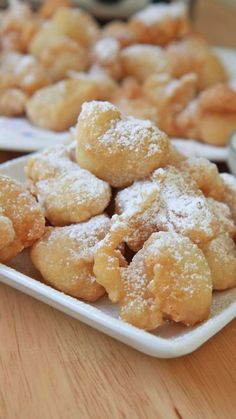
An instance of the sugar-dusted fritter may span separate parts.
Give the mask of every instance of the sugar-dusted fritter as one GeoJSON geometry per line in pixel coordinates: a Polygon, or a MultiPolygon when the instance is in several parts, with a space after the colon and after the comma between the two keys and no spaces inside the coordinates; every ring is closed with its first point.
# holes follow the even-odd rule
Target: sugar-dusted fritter
{"type": "Polygon", "coordinates": [[[183,4],[180,3],[169,5],[163,4],[151,5],[138,12],[132,16],[129,22],[131,27],[135,33],[139,42],[143,43],[161,45],[165,45],[181,37],[190,31],[190,27],[187,15],[187,11],[183,4]]]}
{"type": "Polygon", "coordinates": [[[135,44],[125,48],[121,50],[120,54],[121,58],[122,68],[124,76],[130,76],[135,78],[139,81],[142,82],[149,76],[153,74],[164,73],[170,73],[171,69],[164,50],[160,47],[152,45],[139,44],[135,44]]]}
{"type": "Polygon", "coordinates": [[[40,21],[37,15],[31,11],[30,7],[26,4],[18,1],[10,1],[9,8],[3,11],[1,19],[0,29],[0,33],[1,45],[2,50],[11,51],[18,51],[26,54],[29,45],[33,37],[39,28],[40,21]]]}
{"type": "Polygon", "coordinates": [[[10,75],[14,80],[16,88],[17,87],[24,91],[26,94],[31,95],[37,90],[51,83],[51,79],[46,70],[33,56],[29,55],[23,55],[16,52],[9,52],[3,53],[0,57],[0,73],[10,75]]]}
{"type": "Polygon", "coordinates": [[[236,179],[234,176],[227,173],[223,173],[220,175],[224,185],[224,201],[228,206],[230,208],[231,214],[234,220],[234,221],[236,225],[236,179]]]}
{"type": "Polygon", "coordinates": [[[45,233],[41,239],[35,243],[31,250],[31,258],[34,264],[39,271],[46,282],[61,291],[74,297],[83,299],[87,301],[95,301],[105,293],[104,287],[97,283],[93,271],[94,257],[98,244],[104,237],[108,231],[110,226],[110,221],[108,217],[104,215],[99,215],[86,222],[64,227],[46,227],[45,233]]]}
{"type": "Polygon", "coordinates": [[[2,215],[2,210],[0,210],[0,250],[5,247],[12,243],[15,237],[15,233],[13,225],[10,219],[9,218],[2,215]]]}
{"type": "Polygon", "coordinates": [[[149,121],[145,121],[129,117],[122,117],[121,113],[115,106],[108,102],[93,102],[83,104],[81,112],[79,116],[75,134],[77,143],[76,158],[80,166],[90,171],[100,178],[107,181],[111,185],[115,187],[123,187],[130,184],[135,180],[144,178],[152,173],[154,169],[163,165],[168,161],[170,146],[170,142],[167,136],[149,121]]]}
{"type": "Polygon", "coordinates": [[[30,121],[42,128],[57,131],[65,131],[73,125],[75,124],[83,102],[91,100],[99,96],[99,92],[96,84],[91,80],[78,80],[74,78],[63,80],[49,86],[38,90],[27,103],[27,115],[30,121]]]}
{"type": "Polygon", "coordinates": [[[133,258],[128,268],[122,268],[115,253],[115,249],[126,233],[127,226],[118,220],[99,246],[95,255],[94,271],[96,275],[97,282],[104,286],[110,299],[115,302],[119,302],[121,318],[135,326],[148,330],[156,329],[166,318],[188,325],[192,325],[207,318],[209,314],[212,296],[212,282],[210,270],[206,260],[201,250],[187,238],[174,232],[165,232],[153,233],[145,243],[143,247],[133,258]]]}
{"type": "Polygon", "coordinates": [[[122,70],[120,54],[120,44],[115,38],[109,37],[99,39],[93,46],[92,55],[93,63],[104,68],[107,74],[115,80],[121,79],[122,75],[122,70]]]}
{"type": "Polygon", "coordinates": [[[98,214],[101,214],[108,205],[111,197],[111,190],[109,185],[102,180],[97,178],[91,173],[86,170],[81,169],[79,165],[71,160],[71,147],[59,146],[44,151],[32,157],[28,162],[26,169],[26,173],[33,183],[32,190],[44,210],[45,216],[53,225],[60,226],[85,221],[98,214]]]}
{"type": "Polygon", "coordinates": [[[29,158],[25,167],[25,172],[27,176],[32,182],[34,184],[38,181],[56,177],[60,175],[65,172],[68,172],[79,167],[73,161],[73,157],[74,145],[72,144],[71,146],[59,145],[52,147],[47,148],[40,152],[29,157],[29,158]]]}
{"type": "Polygon", "coordinates": [[[89,61],[89,55],[87,50],[82,46],[72,39],[67,36],[59,36],[48,41],[43,50],[39,56],[39,61],[47,71],[53,81],[57,81],[67,77],[70,70],[79,71],[83,71],[88,67],[89,61]]]}
{"type": "Polygon", "coordinates": [[[105,69],[99,66],[94,64],[90,68],[88,72],[81,72],[71,71],[68,73],[71,78],[73,78],[81,80],[88,80],[92,82],[96,86],[97,92],[97,99],[102,100],[110,100],[113,95],[118,88],[118,86],[117,82],[110,77],[105,70],[105,69]]]}
{"type": "Polygon", "coordinates": [[[202,249],[211,270],[213,285],[214,290],[222,290],[231,288],[236,286],[236,247],[235,243],[228,233],[223,233],[218,236],[213,240],[206,244],[202,249]]]}
{"type": "Polygon", "coordinates": [[[118,89],[117,88],[111,98],[111,102],[121,111],[123,115],[130,116],[146,120],[150,120],[156,123],[157,121],[157,110],[155,105],[149,101],[149,100],[144,94],[143,87],[134,77],[128,77],[124,78],[118,89]]]}
{"type": "Polygon", "coordinates": [[[135,251],[139,250],[152,232],[161,231],[174,231],[188,237],[197,244],[202,244],[214,238],[218,232],[218,226],[217,219],[211,208],[210,204],[198,188],[196,183],[187,179],[181,171],[172,166],[156,170],[153,174],[152,181],[142,181],[136,182],[131,186],[119,192],[116,198],[116,209],[119,214],[123,214],[130,208],[140,206],[147,191],[154,186],[157,188],[157,197],[153,203],[145,211],[133,216],[130,222],[131,226],[130,233],[126,236],[125,240],[130,248],[135,251]]]}
{"type": "Polygon", "coordinates": [[[205,90],[192,102],[182,111],[176,116],[176,126],[179,133],[181,136],[189,138],[194,138],[213,145],[222,146],[226,144],[230,135],[236,128],[236,91],[225,84],[219,83],[205,90]]]}
{"type": "Polygon", "coordinates": [[[101,34],[102,37],[111,37],[116,39],[119,43],[119,44],[122,48],[135,43],[137,42],[137,39],[135,34],[133,30],[130,25],[126,22],[119,20],[112,20],[112,21],[103,26],[101,34]]]}
{"type": "Polygon", "coordinates": [[[0,175],[0,230],[1,234],[0,245],[0,261],[3,262],[15,257],[21,250],[32,245],[35,241],[41,237],[44,231],[45,221],[39,205],[35,200],[35,198],[28,192],[24,186],[15,180],[6,176],[0,175]]]}
{"type": "Polygon", "coordinates": [[[87,48],[91,47],[93,43],[97,40],[99,33],[98,25],[91,15],[82,9],[72,8],[60,7],[49,21],[43,25],[34,37],[29,48],[30,53],[36,57],[40,55],[48,41],[62,35],[67,36],[73,39],[78,43],[87,48]]]}
{"type": "Polygon", "coordinates": [[[24,92],[17,88],[11,88],[4,90],[0,90],[0,115],[7,116],[7,117],[14,116],[20,116],[24,114],[28,98],[26,94],[24,92]]]}
{"type": "Polygon", "coordinates": [[[220,174],[216,165],[207,159],[203,157],[193,157],[183,160],[178,164],[178,168],[187,175],[191,179],[195,180],[199,188],[203,192],[205,196],[213,198],[217,200],[222,201],[224,197],[224,184],[220,174]]]}
{"type": "Polygon", "coordinates": [[[159,128],[164,130],[169,135],[176,136],[177,132],[175,121],[175,117],[180,111],[186,107],[196,94],[197,78],[194,73],[190,73],[183,76],[179,79],[174,79],[167,73],[165,74],[155,74],[148,77],[144,82],[143,89],[144,94],[156,109],[157,118],[156,118],[159,128]]]}
{"type": "Polygon", "coordinates": [[[166,52],[168,59],[172,69],[172,75],[177,78],[178,78],[185,74],[193,72],[197,74],[198,78],[198,89],[201,90],[207,88],[207,87],[219,82],[225,82],[227,79],[226,71],[222,62],[221,61],[206,41],[199,36],[193,35],[185,37],[179,41],[168,46],[166,52]]]}
{"type": "Polygon", "coordinates": [[[230,235],[232,237],[236,236],[236,226],[233,219],[229,208],[227,204],[218,201],[212,198],[207,198],[208,205],[210,206],[211,210],[216,218],[217,220],[217,235],[226,233],[230,235]]]}

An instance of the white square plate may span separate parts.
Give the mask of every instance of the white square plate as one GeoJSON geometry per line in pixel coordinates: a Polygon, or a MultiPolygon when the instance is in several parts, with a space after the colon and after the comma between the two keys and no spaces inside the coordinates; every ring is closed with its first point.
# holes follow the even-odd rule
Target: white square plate
{"type": "MultiPolygon", "coordinates": [[[[227,324],[236,317],[236,289],[214,293],[211,314],[209,319],[201,324],[191,328],[188,328],[181,325],[170,323],[162,326],[152,333],[140,330],[120,320],[119,321],[117,306],[113,304],[105,297],[93,304],[85,303],[59,292],[41,282],[41,278],[32,265],[27,251],[25,251],[12,261],[8,266],[0,264],[0,281],[36,298],[97,329],[149,355],[165,358],[177,357],[191,352],[195,350],[219,331],[227,324]]],[[[23,157],[0,165],[0,173],[5,174],[22,181],[25,181],[24,170],[24,166],[28,157],[23,157]]]]}

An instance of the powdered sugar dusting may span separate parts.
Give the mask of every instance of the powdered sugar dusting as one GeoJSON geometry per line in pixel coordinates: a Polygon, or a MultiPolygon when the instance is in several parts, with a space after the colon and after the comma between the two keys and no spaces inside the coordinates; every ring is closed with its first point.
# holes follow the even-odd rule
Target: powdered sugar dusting
{"type": "Polygon", "coordinates": [[[144,25],[149,26],[162,22],[163,20],[170,19],[175,19],[180,18],[186,16],[186,8],[184,4],[178,3],[179,4],[165,5],[167,4],[151,5],[149,6],[134,15],[134,19],[136,19],[144,24],[144,25]]]}

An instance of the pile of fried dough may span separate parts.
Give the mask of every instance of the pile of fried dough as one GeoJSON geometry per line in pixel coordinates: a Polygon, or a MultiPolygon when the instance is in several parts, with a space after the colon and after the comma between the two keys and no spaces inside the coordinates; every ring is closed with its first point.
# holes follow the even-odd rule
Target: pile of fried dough
{"type": "Polygon", "coordinates": [[[119,304],[121,318],[132,325],[148,330],[153,330],[167,320],[193,325],[209,317],[213,290],[224,290],[236,286],[236,178],[229,174],[219,174],[217,166],[204,158],[186,158],[173,147],[167,135],[151,121],[123,115],[117,107],[106,101],[92,101],[83,104],[74,133],[74,142],[69,145],[62,145],[47,149],[30,157],[25,169],[28,180],[28,188],[5,176],[0,176],[0,261],[5,262],[14,257],[25,248],[29,246],[32,261],[46,283],[67,294],[91,302],[95,301],[106,293],[111,301],[119,304]]]}
{"type": "Polygon", "coordinates": [[[28,5],[15,2],[0,15],[0,115],[9,116],[20,116],[25,114],[32,123],[42,128],[55,131],[64,131],[75,124],[83,102],[93,100],[108,100],[117,106],[124,114],[150,120],[172,137],[191,138],[219,146],[225,145],[229,136],[236,128],[236,92],[228,83],[228,76],[222,63],[213,50],[201,36],[193,32],[184,5],[179,3],[151,5],[130,17],[127,22],[115,20],[101,27],[90,14],[83,10],[69,7],[69,0],[46,0],[45,4],[37,12],[32,12],[28,5]]]}

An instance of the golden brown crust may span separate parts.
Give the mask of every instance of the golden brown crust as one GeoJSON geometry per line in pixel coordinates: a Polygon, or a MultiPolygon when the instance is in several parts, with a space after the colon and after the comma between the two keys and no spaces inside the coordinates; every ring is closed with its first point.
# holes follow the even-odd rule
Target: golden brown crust
{"type": "Polygon", "coordinates": [[[205,90],[200,94],[198,99],[199,107],[201,112],[207,111],[219,113],[224,113],[231,112],[236,113],[236,91],[232,90],[227,84],[219,83],[205,90]]]}
{"type": "Polygon", "coordinates": [[[6,243],[1,243],[0,257],[0,261],[6,261],[14,257],[25,247],[31,246],[37,239],[41,237],[44,231],[45,221],[39,205],[35,200],[33,196],[18,182],[5,176],[0,176],[0,207],[1,213],[5,218],[3,221],[6,228],[6,217],[8,220],[8,230],[6,243]]]}
{"type": "Polygon", "coordinates": [[[145,121],[130,117],[122,117],[121,112],[113,105],[108,102],[99,102],[93,101],[83,105],[76,128],[76,139],[77,143],[76,158],[79,164],[84,168],[90,171],[100,178],[107,181],[111,185],[115,187],[123,187],[129,185],[135,180],[144,178],[149,175],[156,168],[164,164],[168,161],[170,145],[169,138],[150,121],[145,121]]]}
{"type": "Polygon", "coordinates": [[[151,5],[132,16],[129,22],[131,27],[137,36],[139,42],[143,43],[161,45],[165,45],[173,41],[189,32],[190,28],[186,10],[182,4],[177,4],[169,5],[161,4],[159,5],[151,5]]]}
{"type": "Polygon", "coordinates": [[[44,236],[31,248],[31,258],[35,266],[41,273],[45,281],[57,289],[70,295],[92,302],[104,295],[105,291],[103,287],[97,283],[93,272],[94,256],[97,247],[100,242],[108,231],[110,224],[109,218],[103,215],[98,215],[87,222],[64,227],[47,227],[44,236]]]}

